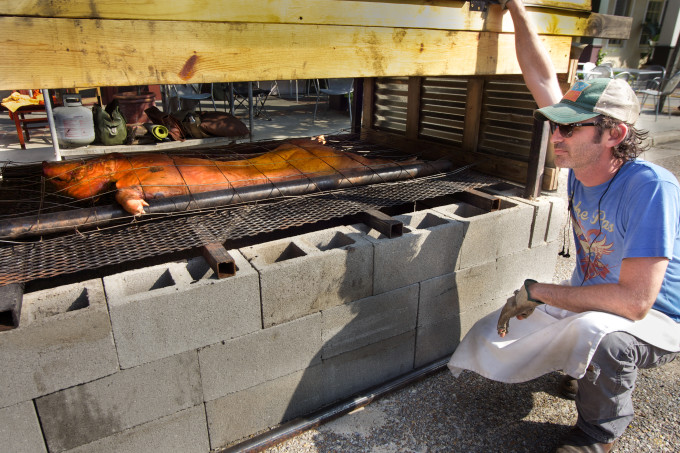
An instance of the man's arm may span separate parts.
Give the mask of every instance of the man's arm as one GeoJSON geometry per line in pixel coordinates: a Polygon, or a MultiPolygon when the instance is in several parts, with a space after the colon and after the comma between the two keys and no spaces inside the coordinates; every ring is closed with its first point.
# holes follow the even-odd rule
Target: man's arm
{"type": "Polygon", "coordinates": [[[560,101],[562,94],[557,78],[556,72],[549,54],[543,45],[533,25],[529,20],[522,0],[508,0],[506,6],[512,16],[515,32],[515,45],[519,64],[526,84],[540,108],[555,104],[560,101]]]}
{"type": "Polygon", "coordinates": [[[643,319],[650,310],[656,299],[660,290],[669,260],[663,257],[651,257],[647,258],[627,258],[622,261],[618,284],[602,284],[580,287],[576,287],[537,283],[531,286],[532,297],[549,305],[579,313],[587,311],[601,311],[615,314],[633,320],[643,319]]]}

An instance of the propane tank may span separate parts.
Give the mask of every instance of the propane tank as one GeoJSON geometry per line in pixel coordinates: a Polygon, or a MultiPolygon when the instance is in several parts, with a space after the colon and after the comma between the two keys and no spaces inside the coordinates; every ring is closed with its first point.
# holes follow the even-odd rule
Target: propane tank
{"type": "Polygon", "coordinates": [[[65,94],[62,99],[64,105],[54,109],[53,113],[59,146],[68,147],[72,146],[75,147],[88,145],[94,141],[95,135],[92,111],[82,105],[80,94],[65,94]]]}

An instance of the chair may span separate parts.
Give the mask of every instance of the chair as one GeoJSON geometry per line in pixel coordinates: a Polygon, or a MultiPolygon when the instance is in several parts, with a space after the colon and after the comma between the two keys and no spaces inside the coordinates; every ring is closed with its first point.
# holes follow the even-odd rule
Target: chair
{"type": "Polygon", "coordinates": [[[665,86],[661,86],[662,90],[656,89],[647,89],[641,90],[637,93],[643,94],[644,97],[641,103],[641,109],[643,106],[648,96],[654,96],[655,100],[655,120],[658,120],[658,116],[661,97],[667,97],[668,107],[668,116],[671,117],[670,95],[676,90],[680,81],[680,72],[678,72],[668,80],[665,86]]]}
{"type": "MultiPolygon", "coordinates": [[[[266,120],[271,121],[271,117],[268,113],[265,106],[268,97],[277,85],[273,84],[271,89],[269,90],[257,87],[252,87],[253,108],[254,112],[253,117],[261,117],[266,120]]],[[[249,84],[252,85],[252,82],[237,82],[232,84],[233,94],[233,98],[231,102],[234,111],[237,107],[242,107],[250,112],[249,97],[249,84]]]]}
{"type": "Polygon", "coordinates": [[[347,95],[349,99],[348,105],[349,107],[350,125],[352,121],[351,95],[354,90],[354,78],[331,78],[327,80],[327,88],[320,88],[318,80],[317,81],[317,96],[315,105],[313,123],[315,122],[319,98],[322,93],[328,95],[330,100],[330,95],[347,95]]]}
{"type": "Polygon", "coordinates": [[[616,74],[614,78],[624,80],[630,83],[630,81],[632,77],[631,73],[627,72],[628,71],[624,71],[617,74],[616,74]]]}
{"type": "Polygon", "coordinates": [[[171,85],[170,88],[170,96],[177,98],[178,109],[182,111],[183,107],[182,101],[186,100],[196,102],[198,103],[199,110],[201,110],[201,106],[200,101],[210,99],[213,105],[213,109],[217,111],[213,95],[213,84],[210,82],[210,92],[203,92],[203,84],[193,84],[171,85]]]}
{"type": "Polygon", "coordinates": [[[585,78],[585,79],[604,78],[614,78],[613,68],[607,65],[599,65],[591,69],[585,78]]]}
{"type": "Polygon", "coordinates": [[[658,86],[660,86],[660,82],[665,79],[666,75],[666,71],[664,66],[660,65],[651,65],[645,66],[640,71],[653,71],[657,74],[640,74],[635,81],[633,85],[636,92],[642,89],[658,89],[658,86]],[[658,80],[659,83],[654,86],[649,86],[651,81],[658,80]]]}

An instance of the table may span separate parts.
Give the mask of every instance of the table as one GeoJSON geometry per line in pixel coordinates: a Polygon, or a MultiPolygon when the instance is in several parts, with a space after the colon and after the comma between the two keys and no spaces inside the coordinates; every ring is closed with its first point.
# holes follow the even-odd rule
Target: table
{"type": "Polygon", "coordinates": [[[615,75],[624,72],[630,73],[633,78],[630,82],[631,85],[634,90],[644,89],[647,82],[657,77],[663,77],[663,72],[659,70],[638,69],[632,68],[613,68],[614,73],[615,75]]]}

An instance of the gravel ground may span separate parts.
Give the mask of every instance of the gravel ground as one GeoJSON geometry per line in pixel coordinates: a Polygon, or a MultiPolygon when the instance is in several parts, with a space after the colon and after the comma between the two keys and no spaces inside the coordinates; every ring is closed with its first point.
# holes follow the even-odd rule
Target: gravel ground
{"type": "MultiPolygon", "coordinates": [[[[556,390],[562,374],[552,373],[522,384],[503,384],[486,379],[470,372],[463,372],[457,380],[445,369],[407,387],[388,395],[367,406],[269,449],[267,453],[300,452],[369,452],[373,453],[422,452],[552,452],[577,419],[574,403],[558,396],[556,390]]],[[[620,453],[659,452],[680,453],[680,359],[667,365],[654,369],[640,370],[634,397],[636,417],[625,433],[617,442],[613,451],[620,453]]],[[[660,147],[660,159],[652,159],[680,176],[680,157],[668,157],[668,151],[680,150],[680,142],[660,147]]],[[[570,258],[558,257],[554,281],[560,281],[570,276],[575,262],[572,254],[570,258]]]]}

